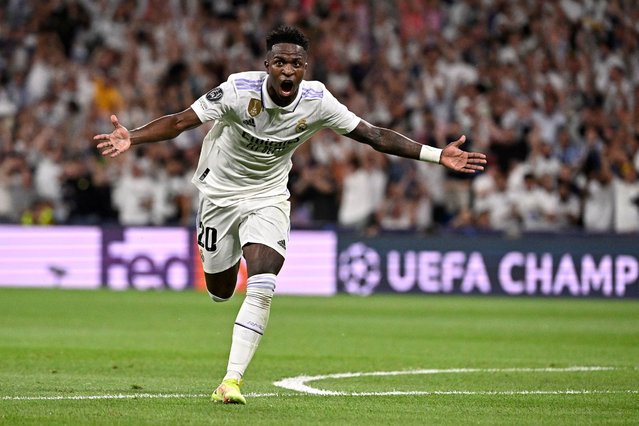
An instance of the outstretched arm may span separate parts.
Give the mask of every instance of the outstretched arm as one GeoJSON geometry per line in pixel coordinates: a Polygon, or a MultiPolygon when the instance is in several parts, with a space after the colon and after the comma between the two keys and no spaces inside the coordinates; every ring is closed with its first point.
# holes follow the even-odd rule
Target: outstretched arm
{"type": "Polygon", "coordinates": [[[130,131],[120,124],[118,119],[115,115],[111,115],[111,121],[114,127],[114,131],[109,134],[101,134],[94,136],[93,140],[101,141],[96,147],[103,150],[102,155],[114,157],[129,149],[131,145],[172,139],[176,137],[184,131],[198,126],[202,123],[194,111],[190,108],[179,113],[163,116],[154,120],[143,126],[130,131]]]}
{"type": "Polygon", "coordinates": [[[476,152],[465,152],[458,147],[465,142],[465,136],[462,136],[457,140],[448,144],[441,152],[436,148],[420,144],[395,131],[388,129],[371,125],[362,119],[355,129],[345,135],[355,140],[369,145],[377,151],[402,157],[438,163],[454,171],[465,173],[473,173],[484,170],[484,166],[487,162],[485,154],[476,152]]]}

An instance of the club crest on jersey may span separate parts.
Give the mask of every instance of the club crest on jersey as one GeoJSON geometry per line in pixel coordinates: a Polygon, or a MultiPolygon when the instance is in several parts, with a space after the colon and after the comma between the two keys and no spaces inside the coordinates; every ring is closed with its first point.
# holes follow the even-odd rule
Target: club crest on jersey
{"type": "Polygon", "coordinates": [[[260,113],[262,109],[262,104],[261,100],[255,98],[251,98],[249,102],[247,110],[250,116],[253,117],[257,116],[260,113]]]}
{"type": "Polygon", "coordinates": [[[296,132],[302,132],[307,129],[308,126],[306,122],[306,119],[299,119],[296,128],[296,132]]]}
{"type": "Polygon", "coordinates": [[[211,102],[219,101],[223,96],[223,92],[222,88],[218,86],[210,91],[206,94],[206,99],[211,102]]]}

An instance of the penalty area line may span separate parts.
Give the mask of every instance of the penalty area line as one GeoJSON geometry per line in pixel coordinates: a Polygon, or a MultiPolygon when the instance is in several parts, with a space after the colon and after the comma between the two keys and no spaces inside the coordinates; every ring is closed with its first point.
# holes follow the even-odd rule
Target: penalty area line
{"type": "MultiPolygon", "coordinates": [[[[398,391],[376,392],[335,392],[328,394],[288,393],[249,393],[244,395],[249,398],[290,397],[313,396],[329,397],[331,396],[352,397],[397,396],[513,396],[546,395],[554,396],[567,395],[601,395],[624,394],[639,394],[639,390],[606,390],[568,389],[566,390],[517,390],[495,391],[475,391],[459,390],[437,391],[398,391]]],[[[148,399],[193,399],[208,398],[210,394],[162,394],[143,393],[139,394],[122,394],[51,396],[2,396],[0,400],[5,401],[55,401],[96,400],[125,400],[148,399]]]]}

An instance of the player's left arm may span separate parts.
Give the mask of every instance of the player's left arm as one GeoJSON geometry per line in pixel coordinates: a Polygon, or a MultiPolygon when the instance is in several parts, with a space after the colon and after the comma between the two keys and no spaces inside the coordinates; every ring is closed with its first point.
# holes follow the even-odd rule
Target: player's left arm
{"type": "Polygon", "coordinates": [[[350,132],[344,136],[369,145],[376,150],[384,153],[412,159],[416,159],[440,164],[454,171],[465,173],[473,173],[484,170],[484,166],[487,162],[485,154],[477,152],[467,152],[460,149],[466,138],[462,135],[458,140],[450,143],[442,149],[420,144],[397,132],[389,129],[372,125],[364,120],[360,120],[359,124],[350,132]]]}

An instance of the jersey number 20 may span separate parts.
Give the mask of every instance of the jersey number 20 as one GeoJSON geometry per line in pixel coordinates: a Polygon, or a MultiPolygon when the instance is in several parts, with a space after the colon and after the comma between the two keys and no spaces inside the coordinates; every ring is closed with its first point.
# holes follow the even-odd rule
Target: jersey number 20
{"type": "Polygon", "coordinates": [[[208,251],[215,251],[217,247],[216,248],[217,234],[217,229],[210,227],[204,227],[201,222],[199,225],[199,230],[197,239],[198,245],[202,247],[208,251]]]}

